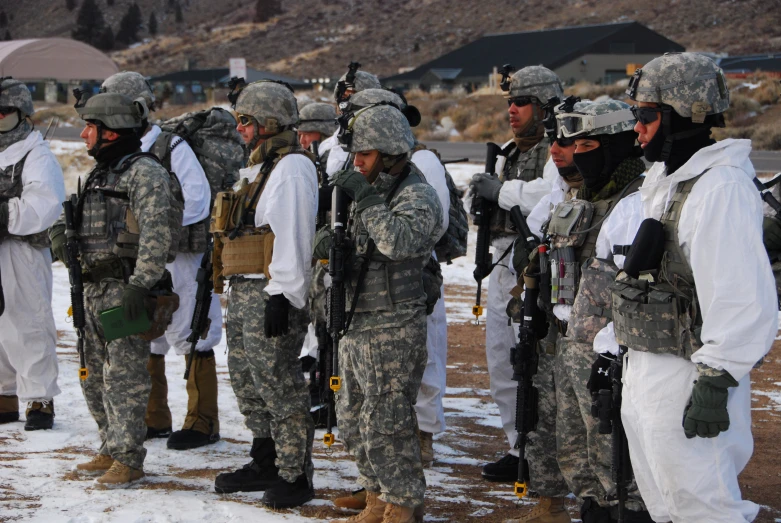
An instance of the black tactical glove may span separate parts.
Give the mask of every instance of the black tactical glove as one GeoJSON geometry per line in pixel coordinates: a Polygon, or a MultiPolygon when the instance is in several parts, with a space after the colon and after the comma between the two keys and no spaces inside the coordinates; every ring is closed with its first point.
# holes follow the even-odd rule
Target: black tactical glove
{"type": "Polygon", "coordinates": [[[61,225],[58,225],[51,228],[49,232],[49,235],[51,243],[51,248],[55,258],[61,261],[67,266],[67,254],[66,245],[67,239],[65,233],[65,227],[61,225]]]}
{"type": "Polygon", "coordinates": [[[147,314],[145,299],[148,294],[148,289],[131,284],[125,286],[122,297],[122,305],[124,312],[124,318],[129,321],[133,321],[139,318],[143,314],[147,314]]]}
{"type": "Polygon", "coordinates": [[[355,170],[344,170],[336,174],[333,185],[341,187],[344,191],[356,204],[356,212],[359,213],[365,209],[377,205],[385,204],[385,200],[378,194],[376,190],[360,172],[355,170]]]}
{"type": "Polygon", "coordinates": [[[276,337],[289,333],[288,317],[290,304],[286,297],[282,294],[271,295],[266,303],[265,309],[264,320],[265,334],[266,338],[276,337]]]}
{"type": "Polygon", "coordinates": [[[612,390],[612,382],[609,375],[609,371],[611,364],[614,360],[613,356],[609,354],[599,354],[592,365],[590,377],[587,383],[587,386],[593,397],[601,390],[612,390]]]}
{"type": "Polygon", "coordinates": [[[9,209],[8,202],[2,202],[0,205],[0,239],[8,235],[9,215],[9,209]]]}
{"type": "Polygon", "coordinates": [[[474,175],[470,184],[473,189],[473,194],[479,197],[492,202],[497,202],[499,198],[499,194],[502,187],[502,183],[497,177],[487,173],[479,173],[474,175]]]}
{"type": "MultiPolygon", "coordinates": [[[[720,371],[724,373],[717,375],[700,375],[698,379],[694,384],[691,397],[684,411],[683,426],[686,437],[690,439],[696,436],[706,438],[717,437],[721,431],[728,431],[730,423],[727,409],[728,395],[728,388],[738,386],[738,382],[726,371],[720,371]]],[[[712,372],[720,372],[708,369],[712,372]]]]}
{"type": "Polygon", "coordinates": [[[774,217],[763,217],[763,242],[767,251],[770,252],[777,252],[781,251],[781,221],[774,217]]]}

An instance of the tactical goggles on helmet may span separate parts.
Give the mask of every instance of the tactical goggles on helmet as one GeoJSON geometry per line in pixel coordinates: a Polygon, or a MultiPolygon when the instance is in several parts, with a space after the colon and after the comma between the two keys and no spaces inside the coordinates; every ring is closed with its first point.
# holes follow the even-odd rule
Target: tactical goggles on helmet
{"type": "Polygon", "coordinates": [[[633,119],[632,112],[628,109],[627,109],[600,115],[589,115],[578,113],[565,113],[556,115],[557,125],[557,137],[573,138],[585,135],[597,129],[606,127],[633,119]]]}
{"type": "Polygon", "coordinates": [[[537,102],[537,98],[533,96],[520,96],[507,99],[508,107],[515,105],[518,107],[522,107],[537,102]]]}
{"type": "Polygon", "coordinates": [[[244,114],[237,114],[236,116],[239,124],[244,127],[251,126],[256,122],[255,118],[253,116],[244,114]]]}
{"type": "Polygon", "coordinates": [[[647,125],[657,120],[658,118],[658,114],[663,112],[663,109],[659,107],[646,107],[632,106],[630,110],[637,121],[643,125],[647,125]]]}

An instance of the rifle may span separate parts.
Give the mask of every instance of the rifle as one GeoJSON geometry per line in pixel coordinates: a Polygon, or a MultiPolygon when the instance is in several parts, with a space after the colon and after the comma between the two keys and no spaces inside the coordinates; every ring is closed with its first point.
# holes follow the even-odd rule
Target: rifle
{"type": "Polygon", "coordinates": [[[331,286],[327,292],[327,329],[331,339],[331,362],[326,361],[326,374],[330,375],[329,383],[330,393],[326,432],[323,438],[324,444],[329,448],[335,441],[332,429],[335,423],[335,396],[341,387],[338,358],[339,343],[345,329],[346,317],[346,290],[345,285],[346,279],[347,259],[349,255],[349,242],[346,232],[347,228],[349,199],[341,188],[335,187],[332,196],[331,222],[332,234],[332,242],[329,255],[329,274],[331,278],[331,286]]]}
{"type": "Polygon", "coordinates": [[[513,380],[517,382],[516,405],[516,417],[515,428],[518,434],[514,447],[518,449],[519,453],[518,475],[514,488],[515,495],[520,499],[527,495],[529,489],[528,485],[530,476],[528,462],[525,456],[525,447],[528,433],[536,429],[538,418],[538,392],[533,383],[533,377],[537,372],[538,361],[537,338],[533,328],[533,318],[538,313],[537,302],[539,294],[539,281],[536,277],[524,274],[525,290],[523,309],[523,315],[519,331],[519,340],[517,345],[511,348],[511,362],[513,366],[513,380]]]}
{"type": "Polygon", "coordinates": [[[186,367],[184,375],[184,379],[188,381],[196,349],[196,346],[199,339],[206,339],[211,325],[211,321],[209,317],[209,313],[212,300],[213,280],[213,269],[212,256],[213,246],[211,244],[203,256],[198,270],[196,276],[197,287],[196,296],[196,301],[190,326],[191,332],[186,341],[191,344],[190,351],[187,358],[186,367]]]}
{"type": "Polygon", "coordinates": [[[469,158],[465,157],[464,158],[456,159],[452,160],[442,161],[442,164],[445,165],[455,163],[469,162],[469,158]]]}
{"type": "MultiPolygon", "coordinates": [[[[319,156],[319,141],[313,141],[309,147],[315,158],[315,165],[320,187],[328,187],[328,178],[319,156]]],[[[326,224],[326,218],[327,210],[318,208],[318,212],[316,218],[316,230],[326,224]]]]}
{"type": "MultiPolygon", "coordinates": [[[[471,208],[474,223],[478,226],[475,260],[475,268],[473,275],[477,283],[476,303],[471,310],[477,321],[484,311],[481,305],[482,280],[489,275],[493,267],[490,251],[490,221],[495,207],[493,203],[482,198],[474,197],[471,208]]],[[[486,153],[485,172],[494,175],[497,157],[502,151],[499,145],[490,142],[486,144],[487,149],[486,153]]]]}
{"type": "Polygon", "coordinates": [[[78,206],[78,199],[77,195],[72,195],[70,200],[66,200],[63,204],[66,226],[66,242],[67,262],[71,292],[71,308],[74,328],[77,334],[77,351],[79,359],[79,377],[81,381],[86,380],[89,374],[86,364],[84,350],[84,342],[86,319],[84,304],[84,291],[81,265],[79,259],[80,255],[77,231],[75,225],[74,208],[78,206]]]}

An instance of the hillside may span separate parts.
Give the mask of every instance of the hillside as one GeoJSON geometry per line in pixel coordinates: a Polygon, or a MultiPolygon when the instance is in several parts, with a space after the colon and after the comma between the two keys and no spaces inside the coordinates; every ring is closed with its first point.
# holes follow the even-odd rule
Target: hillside
{"type": "MultiPolygon", "coordinates": [[[[244,56],[250,66],[298,77],[335,76],[342,73],[350,59],[360,60],[366,69],[381,75],[395,74],[401,67],[414,67],[486,34],[567,26],[636,20],[693,50],[723,51],[732,55],[781,51],[781,0],[659,0],[655,2],[579,0],[564,0],[554,3],[537,0],[496,0],[488,3],[469,0],[323,0],[312,2],[288,0],[282,3],[282,12],[263,24],[255,24],[256,0],[136,0],[145,22],[154,11],[159,27],[158,36],[134,48],[111,53],[121,68],[134,69],[149,75],[181,69],[187,59],[200,68],[226,66],[229,57],[244,56]],[[184,22],[175,22],[175,2],[180,2],[184,22]]],[[[68,12],[65,0],[0,0],[0,7],[9,17],[8,30],[13,38],[69,37],[79,8],[68,12]]],[[[116,33],[121,18],[132,2],[125,0],[95,0],[116,33]]],[[[139,36],[148,37],[146,26],[139,36]]]]}

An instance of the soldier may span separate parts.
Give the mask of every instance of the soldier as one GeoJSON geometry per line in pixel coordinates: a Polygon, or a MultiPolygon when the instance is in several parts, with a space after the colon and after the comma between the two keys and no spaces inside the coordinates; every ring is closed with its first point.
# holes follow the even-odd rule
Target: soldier
{"type": "Polygon", "coordinates": [[[262,502],[275,509],[302,505],[313,498],[311,453],[314,429],[309,412],[309,395],[298,357],[309,321],[306,305],[311,273],[312,246],[317,208],[317,176],[311,155],[300,148],[294,128],[299,118],[296,100],[291,90],[280,82],[260,81],[247,85],[234,100],[239,123],[237,129],[251,150],[247,168],[240,171],[240,181],[232,191],[218,193],[211,227],[215,235],[215,287],[219,292],[224,278],[230,281],[227,323],[228,363],[232,385],[247,427],[253,434],[252,461],[237,471],[218,475],[215,481],[216,492],[266,491],[262,502]]]}
{"type": "MultiPolygon", "coordinates": [[[[359,467],[359,485],[366,489],[366,507],[360,514],[344,521],[390,523],[422,521],[425,484],[413,406],[420,387],[426,361],[426,310],[422,271],[442,230],[441,208],[437,194],[408,158],[414,142],[408,121],[399,110],[389,105],[371,105],[354,113],[343,138],[350,153],[355,154],[354,170],[342,171],[334,182],[355,202],[351,211],[352,235],[357,253],[356,264],[367,263],[368,271],[356,266],[350,272],[348,289],[362,288],[358,295],[348,290],[347,303],[355,303],[355,314],[340,347],[340,367],[343,383],[337,401],[340,434],[359,467]],[[365,275],[364,283],[357,281],[361,272],[365,275]]],[[[325,250],[324,242],[317,245],[316,253],[322,256],[325,250]]]]}
{"type": "MultiPolygon", "coordinates": [[[[172,419],[167,399],[168,386],[165,371],[165,357],[172,345],[179,356],[187,355],[192,345],[186,340],[191,333],[191,322],[195,306],[197,287],[194,283],[201,260],[208,246],[208,219],[211,208],[211,193],[208,180],[194,152],[182,138],[163,133],[160,127],[144,122],[141,137],[141,151],[154,153],[177,177],[181,185],[184,198],[183,228],[177,248],[177,256],[173,262],[166,265],[180,300],[180,305],[164,335],[152,341],[148,366],[152,384],[146,416],[147,438],[168,438],[167,448],[181,450],[195,448],[214,443],[219,440],[216,363],[213,348],[220,342],[222,335],[221,307],[218,299],[212,299],[209,314],[211,322],[207,337],[198,341],[192,367],[186,387],[188,398],[187,411],[182,429],[172,434],[172,419]]],[[[125,71],[111,76],[102,85],[101,92],[118,93],[133,99],[143,97],[150,111],[155,111],[156,99],[146,79],[138,73],[125,71]]]]}
{"type": "MultiPolygon", "coordinates": [[[[549,239],[549,264],[557,269],[551,278],[547,310],[549,317],[548,337],[541,345],[549,350],[552,346],[555,357],[553,368],[546,368],[545,372],[553,371],[555,388],[550,389],[539,386],[539,423],[534,434],[557,441],[557,463],[570,489],[582,501],[581,518],[586,523],[609,523],[611,517],[605,500],[612,489],[610,437],[598,435],[597,421],[591,416],[592,398],[586,385],[590,375],[592,344],[595,335],[608,319],[601,316],[599,305],[574,300],[581,284],[590,290],[605,279],[595,280],[595,274],[610,276],[614,274],[601,260],[594,259],[596,240],[605,217],[625,195],[637,191],[645,168],[635,146],[637,135],[633,130],[635,120],[627,104],[613,100],[595,103],[567,101],[556,109],[557,140],[575,141],[572,160],[580,179],[565,179],[569,187],[562,200],[552,208],[549,220],[539,235],[549,239]],[[581,273],[581,264],[589,270],[581,273]]],[[[520,521],[569,521],[563,499],[541,500],[536,517],[520,521]],[[545,519],[542,514],[559,514],[545,519]],[[548,513],[541,509],[546,503],[548,513]]],[[[627,521],[648,521],[647,512],[643,520],[633,510],[627,521]]],[[[535,476],[532,467],[530,488],[535,489],[535,476]]],[[[642,509],[636,501],[631,508],[642,509]]]]}
{"type": "Polygon", "coordinates": [[[27,404],[25,430],[52,429],[54,414],[53,397],[61,392],[57,385],[58,369],[56,350],[56,329],[51,308],[52,288],[51,260],[47,230],[59,216],[65,192],[61,168],[40,133],[34,130],[30,118],[34,111],[30,92],[23,82],[3,77],[0,81],[0,263],[5,294],[5,310],[0,315],[0,424],[19,420],[19,400],[27,404]]]}
{"type": "MultiPolygon", "coordinates": [[[[415,405],[423,466],[429,466],[434,462],[433,435],[444,431],[446,427],[444,413],[443,401],[445,390],[447,351],[447,321],[444,300],[444,284],[440,289],[440,297],[435,304],[433,312],[427,315],[426,343],[427,353],[426,366],[415,405]]],[[[442,210],[442,234],[448,229],[450,214],[450,195],[445,174],[445,168],[435,153],[426,149],[423,145],[416,142],[410,161],[417,167],[426,181],[436,190],[442,210]]],[[[398,94],[386,89],[367,89],[352,96],[349,102],[350,109],[354,111],[381,102],[391,103],[401,110],[408,110],[408,105],[398,94]]],[[[366,505],[366,489],[359,489],[348,496],[336,498],[333,503],[338,507],[362,510],[366,505]]]]}
{"type": "Polygon", "coordinates": [[[309,149],[311,143],[317,141],[319,144],[320,162],[324,165],[326,165],[330,149],[339,144],[334,135],[338,129],[336,118],[337,117],[335,108],[331,104],[321,103],[310,103],[303,107],[300,112],[301,121],[297,128],[299,141],[303,148],[309,149]]]}
{"type": "MultiPolygon", "coordinates": [[[[135,321],[146,312],[146,300],[164,277],[166,261],[171,248],[176,218],[182,218],[173,211],[170,175],[155,158],[140,153],[139,130],[148,113],[143,99],[132,100],[124,95],[104,93],[76,103],[76,111],[87,124],[81,134],[90,154],[97,162],[80,189],[75,219],[79,237],[87,316],[85,353],[89,375],[81,384],[88,407],[98,426],[101,443],[98,455],[88,462],[77,465],[76,470],[87,473],[105,473],[96,481],[99,486],[123,488],[143,477],[145,427],[144,419],[151,381],[146,366],[150,349],[150,344],[134,334],[107,342],[100,319],[101,312],[121,306],[126,320],[135,321]]],[[[59,221],[50,231],[53,251],[60,260],[65,260],[65,226],[59,221]]]]}
{"type": "MultiPolygon", "coordinates": [[[[510,291],[516,286],[516,279],[504,263],[497,263],[509,249],[517,233],[512,228],[508,210],[518,204],[524,216],[548,193],[557,174],[555,169],[544,170],[550,143],[544,132],[542,107],[550,98],[563,96],[560,80],[553,72],[543,66],[529,66],[512,74],[508,95],[508,114],[514,138],[503,146],[503,154],[497,161],[497,172],[501,173],[500,179],[482,173],[473,177],[472,192],[489,201],[498,202],[498,208],[490,220],[495,266],[489,277],[488,302],[486,322],[486,351],[492,396],[499,408],[503,428],[509,443],[509,453],[496,462],[485,465],[481,474],[489,481],[516,481],[518,469],[518,450],[514,448],[517,437],[515,426],[516,398],[516,383],[512,379],[509,347],[516,343],[517,331],[508,322],[506,308],[511,298],[510,291]]],[[[547,458],[553,469],[546,473],[553,479],[539,486],[544,489],[539,495],[566,496],[569,491],[555,464],[555,441],[531,439],[527,453],[547,458]]],[[[551,372],[549,376],[551,391],[553,378],[551,372]]],[[[554,359],[550,356],[550,369],[554,359]]]]}
{"type": "Polygon", "coordinates": [[[633,110],[638,121],[635,127],[646,159],[656,162],[647,174],[637,207],[644,222],[612,289],[613,326],[616,335],[611,350],[618,352],[618,345],[629,347],[624,366],[621,414],[638,488],[654,521],[697,521],[720,522],[754,521],[759,506],[741,498],[738,477],[752,454],[750,371],[770,349],[777,332],[777,302],[773,277],[762,240],[762,205],[752,181],[756,174],[749,158],[750,141],[729,139],[716,143],[710,136],[712,126],[724,126],[723,113],[729,108],[729,94],[722,70],[710,58],[694,53],[668,53],[637,70],[626,93],[639,104],[633,110]],[[659,233],[647,235],[663,245],[658,271],[638,264],[651,252],[643,237],[655,228],[659,233]],[[656,307],[646,306],[649,292],[656,307]]]}

